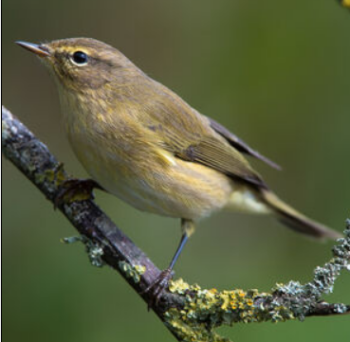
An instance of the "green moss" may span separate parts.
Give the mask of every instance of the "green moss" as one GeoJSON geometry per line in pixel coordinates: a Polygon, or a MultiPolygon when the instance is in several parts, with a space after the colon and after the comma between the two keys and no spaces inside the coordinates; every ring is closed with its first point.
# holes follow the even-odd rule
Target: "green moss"
{"type": "Polygon", "coordinates": [[[145,273],[146,269],[146,267],[141,265],[134,265],[136,266],[131,265],[125,261],[120,261],[118,264],[120,270],[124,273],[127,278],[131,278],[134,282],[135,283],[139,283],[141,275],[145,273]]]}
{"type": "Polygon", "coordinates": [[[73,243],[80,242],[84,244],[85,245],[87,254],[92,265],[96,267],[100,267],[104,266],[105,263],[102,258],[103,254],[104,254],[103,249],[99,244],[95,243],[86,237],[81,235],[82,236],[76,236],[63,238],[62,241],[63,242],[67,244],[71,244],[73,243]]]}
{"type": "MultiPolygon", "coordinates": [[[[35,180],[36,184],[41,184],[46,181],[52,183],[54,183],[57,188],[62,182],[66,180],[66,177],[63,168],[63,164],[59,163],[57,167],[54,169],[48,169],[43,173],[36,173],[35,176],[35,180]]],[[[35,167],[34,169],[29,171],[35,171],[35,167]]]]}
{"type": "Polygon", "coordinates": [[[85,243],[87,254],[88,252],[89,259],[92,265],[96,267],[100,267],[104,266],[105,262],[103,261],[102,257],[104,253],[103,248],[99,245],[95,243],[88,239],[86,239],[87,241],[85,243]]]}
{"type": "Polygon", "coordinates": [[[45,174],[40,173],[36,173],[35,176],[35,182],[36,184],[40,184],[44,183],[44,181],[48,178],[46,178],[45,174]]]}

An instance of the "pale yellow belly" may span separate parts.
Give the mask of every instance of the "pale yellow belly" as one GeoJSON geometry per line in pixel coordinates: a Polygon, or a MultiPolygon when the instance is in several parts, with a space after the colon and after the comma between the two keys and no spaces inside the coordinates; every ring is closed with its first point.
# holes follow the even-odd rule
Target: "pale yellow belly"
{"type": "Polygon", "coordinates": [[[224,174],[200,164],[184,161],[170,155],[163,159],[159,159],[159,150],[156,154],[151,148],[142,154],[143,158],[133,153],[121,155],[114,149],[109,149],[105,143],[103,148],[99,141],[85,138],[77,141],[80,135],[76,134],[69,139],[78,158],[91,177],[101,185],[104,189],[140,210],[154,213],[159,215],[197,220],[206,217],[219,210],[226,208],[235,211],[266,213],[267,209],[245,185],[238,184],[224,174]]]}
{"type": "Polygon", "coordinates": [[[165,165],[157,160],[151,160],[152,156],[144,162],[136,161],[131,158],[126,161],[119,158],[92,144],[89,146],[71,143],[78,158],[93,179],[99,183],[104,189],[140,210],[166,216],[193,219],[198,219],[208,216],[226,206],[233,189],[233,182],[225,175],[201,165],[174,158],[175,162],[165,165]]]}
{"type": "Polygon", "coordinates": [[[208,170],[203,166],[199,165],[194,166],[189,163],[181,161],[177,161],[177,165],[169,166],[165,168],[161,167],[146,170],[143,168],[138,170],[134,167],[128,176],[114,172],[110,169],[110,164],[102,168],[96,168],[90,172],[96,180],[107,190],[138,209],[166,216],[193,219],[199,219],[208,216],[224,207],[228,200],[232,191],[231,181],[216,171],[208,170]]]}

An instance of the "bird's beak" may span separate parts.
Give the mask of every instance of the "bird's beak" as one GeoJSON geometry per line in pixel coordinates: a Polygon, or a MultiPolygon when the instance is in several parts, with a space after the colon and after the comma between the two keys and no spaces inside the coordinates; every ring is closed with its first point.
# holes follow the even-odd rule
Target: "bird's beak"
{"type": "Polygon", "coordinates": [[[16,41],[16,44],[36,54],[37,56],[42,57],[47,57],[52,56],[47,48],[47,47],[40,45],[27,42],[20,41],[16,41]]]}

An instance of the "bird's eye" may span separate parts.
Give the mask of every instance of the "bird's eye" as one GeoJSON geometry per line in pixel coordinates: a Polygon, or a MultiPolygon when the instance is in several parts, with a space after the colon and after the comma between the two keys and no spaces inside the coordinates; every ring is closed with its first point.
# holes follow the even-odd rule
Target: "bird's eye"
{"type": "Polygon", "coordinates": [[[88,60],[88,55],[85,53],[81,51],[76,51],[72,56],[72,58],[71,58],[74,63],[78,65],[83,65],[87,64],[88,60]]]}

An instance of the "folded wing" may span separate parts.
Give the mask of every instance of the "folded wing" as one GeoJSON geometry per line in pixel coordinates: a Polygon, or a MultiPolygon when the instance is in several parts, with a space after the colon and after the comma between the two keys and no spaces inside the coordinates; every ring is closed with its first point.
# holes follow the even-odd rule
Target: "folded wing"
{"type": "Polygon", "coordinates": [[[243,141],[231,132],[226,128],[214,120],[208,117],[211,126],[216,132],[222,136],[234,147],[239,151],[245,154],[247,154],[260,160],[264,162],[274,168],[281,171],[281,167],[279,165],[262,155],[258,152],[254,150],[243,141]]]}

